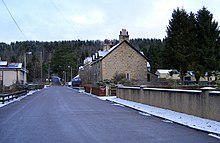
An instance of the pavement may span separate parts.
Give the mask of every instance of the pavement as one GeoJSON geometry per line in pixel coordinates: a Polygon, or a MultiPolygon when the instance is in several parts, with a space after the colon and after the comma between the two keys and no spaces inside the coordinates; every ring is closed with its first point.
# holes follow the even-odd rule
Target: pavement
{"type": "Polygon", "coordinates": [[[145,116],[140,114],[139,111],[116,104],[108,101],[104,101],[92,96],[61,86],[51,86],[53,87],[46,88],[36,93],[21,100],[0,108],[0,143],[78,143],[219,143],[220,140],[207,135],[208,133],[195,130],[174,123],[164,122],[161,118],[157,118],[152,116],[145,116]]]}

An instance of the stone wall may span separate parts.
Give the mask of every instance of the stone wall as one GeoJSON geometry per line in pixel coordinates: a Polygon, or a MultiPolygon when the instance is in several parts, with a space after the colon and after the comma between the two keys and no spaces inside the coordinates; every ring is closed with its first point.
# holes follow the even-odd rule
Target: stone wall
{"type": "Polygon", "coordinates": [[[91,68],[90,64],[87,64],[83,66],[84,67],[79,70],[79,75],[82,81],[82,84],[91,84],[92,82],[92,78],[91,80],[92,74],[91,76],[92,72],[91,74],[91,68]]]}
{"type": "Polygon", "coordinates": [[[117,97],[128,100],[145,104],[162,108],[169,109],[175,111],[193,115],[200,117],[217,121],[220,121],[220,93],[218,92],[211,92],[204,90],[185,90],[165,89],[151,88],[129,87],[118,87],[117,90],[117,97]]]}

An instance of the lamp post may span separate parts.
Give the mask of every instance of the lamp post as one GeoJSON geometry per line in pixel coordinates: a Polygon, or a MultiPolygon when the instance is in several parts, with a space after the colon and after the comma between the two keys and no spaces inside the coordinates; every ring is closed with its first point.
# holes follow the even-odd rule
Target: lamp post
{"type": "Polygon", "coordinates": [[[40,60],[41,72],[41,85],[42,83],[43,79],[42,81],[43,73],[43,66],[42,68],[43,62],[43,54],[44,53],[40,52],[40,60]]]}
{"type": "Polygon", "coordinates": [[[66,71],[63,71],[63,74],[64,86],[66,85],[66,71]]]}
{"type": "Polygon", "coordinates": [[[64,85],[66,85],[66,77],[67,79],[66,75],[66,71],[64,71],[64,85]]]}
{"type": "Polygon", "coordinates": [[[26,55],[29,55],[33,53],[31,52],[27,52],[25,53],[24,54],[24,84],[28,83],[27,82],[27,72],[26,65],[27,67],[27,62],[26,57],[27,59],[26,55]]]}
{"type": "Polygon", "coordinates": [[[49,61],[48,70],[48,84],[50,84],[50,63],[49,61]]]}
{"type": "Polygon", "coordinates": [[[72,66],[68,66],[69,69],[70,67],[71,76],[70,76],[71,88],[72,86],[72,66]]]}

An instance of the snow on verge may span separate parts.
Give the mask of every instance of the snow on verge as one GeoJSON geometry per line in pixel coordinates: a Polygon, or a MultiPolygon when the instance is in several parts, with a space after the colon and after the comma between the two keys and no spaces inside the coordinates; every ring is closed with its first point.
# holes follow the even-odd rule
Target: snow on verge
{"type": "Polygon", "coordinates": [[[220,136],[213,134],[209,133],[211,134],[208,134],[208,135],[218,139],[220,139],[220,136]]]}
{"type": "Polygon", "coordinates": [[[220,122],[215,121],[198,117],[191,115],[186,114],[173,111],[172,110],[164,109],[143,104],[130,101],[121,99],[114,96],[115,97],[98,97],[99,99],[111,101],[116,103],[121,104],[126,106],[140,111],[145,113],[149,114],[166,119],[167,120],[171,121],[196,129],[209,132],[211,133],[220,134],[220,122]]]}
{"type": "Polygon", "coordinates": [[[34,93],[38,91],[41,91],[39,90],[32,90],[30,91],[25,95],[18,98],[5,103],[4,104],[0,103],[0,108],[7,105],[16,101],[19,101],[28,96],[33,94],[34,93]]]}

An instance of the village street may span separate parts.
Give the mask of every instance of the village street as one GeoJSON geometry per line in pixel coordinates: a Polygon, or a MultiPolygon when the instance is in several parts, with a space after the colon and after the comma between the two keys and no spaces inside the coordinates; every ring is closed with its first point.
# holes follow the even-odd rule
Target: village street
{"type": "Polygon", "coordinates": [[[108,101],[103,101],[95,97],[74,90],[63,86],[51,86],[53,87],[46,88],[27,97],[21,100],[0,108],[0,142],[3,143],[209,143],[216,143],[220,141],[215,138],[208,136],[208,133],[195,130],[176,124],[163,122],[162,119],[151,116],[149,117],[140,115],[138,111],[112,103],[108,101]]]}

